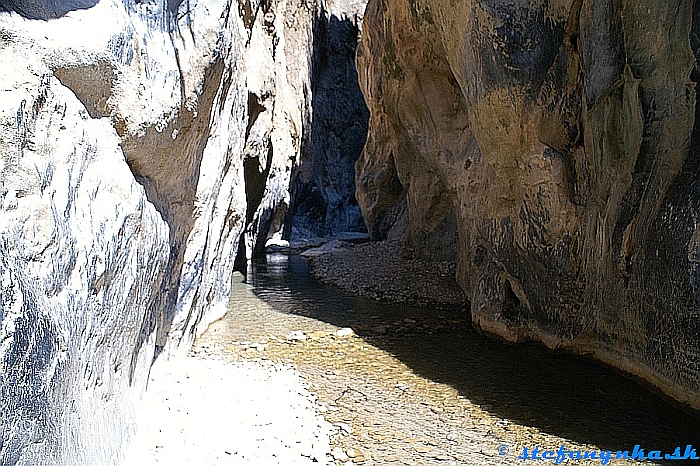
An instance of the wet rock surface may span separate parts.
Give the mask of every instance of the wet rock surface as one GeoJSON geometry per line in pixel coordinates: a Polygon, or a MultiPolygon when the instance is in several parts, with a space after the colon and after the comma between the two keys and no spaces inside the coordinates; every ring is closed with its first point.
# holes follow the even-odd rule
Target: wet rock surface
{"type": "MultiPolygon", "coordinates": [[[[280,362],[298,369],[307,381],[307,388],[316,395],[322,414],[334,427],[328,460],[336,464],[427,465],[521,464],[516,457],[525,446],[540,445],[554,450],[563,444],[572,449],[628,449],[641,443],[671,452],[676,446],[688,444],[700,424],[690,416],[675,411],[641,387],[592,363],[550,353],[538,347],[502,345],[471,332],[471,320],[460,311],[379,303],[374,300],[364,300],[320,284],[306,275],[305,260],[275,253],[249,273],[248,279],[254,286],[234,282],[229,312],[200,338],[193,349],[201,358],[219,354],[234,361],[280,362]],[[499,446],[508,445],[510,453],[501,457],[497,451],[499,446]]],[[[635,464],[628,461],[614,461],[610,464],[635,464]]]]}

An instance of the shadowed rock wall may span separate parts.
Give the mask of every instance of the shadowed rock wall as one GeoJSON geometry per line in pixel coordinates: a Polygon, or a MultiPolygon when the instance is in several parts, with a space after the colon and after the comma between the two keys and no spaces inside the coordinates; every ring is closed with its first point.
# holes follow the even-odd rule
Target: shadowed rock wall
{"type": "Polygon", "coordinates": [[[249,91],[248,120],[244,153],[246,167],[246,190],[248,198],[248,224],[243,233],[236,261],[238,268],[245,273],[245,260],[264,251],[267,239],[296,236],[326,235],[363,229],[360,210],[354,198],[354,162],[360,154],[366,132],[367,111],[357,81],[354,56],[365,0],[335,2],[315,2],[300,4],[292,2],[260,3],[258,16],[263,20],[248,27],[248,53],[251,58],[246,69],[246,80],[249,91]]]}
{"type": "Polygon", "coordinates": [[[316,17],[314,25],[311,82],[312,97],[308,123],[306,127],[300,162],[296,166],[292,177],[290,219],[287,223],[286,237],[301,236],[323,236],[336,235],[343,232],[365,232],[365,226],[355,196],[355,176],[354,165],[361,153],[366,138],[368,114],[357,80],[355,54],[359,32],[358,16],[340,18],[323,12],[316,17]]]}
{"type": "Polygon", "coordinates": [[[696,123],[697,101],[698,5],[689,1],[574,0],[502,1],[370,0],[365,17],[363,39],[358,51],[358,75],[371,113],[367,145],[357,167],[358,199],[373,238],[384,238],[406,221],[408,245],[420,254],[430,255],[441,241],[459,251],[458,280],[470,297],[473,323],[480,329],[511,341],[538,340],[551,347],[588,355],[637,376],[679,401],[700,410],[700,293],[698,225],[700,139],[696,123]]]}

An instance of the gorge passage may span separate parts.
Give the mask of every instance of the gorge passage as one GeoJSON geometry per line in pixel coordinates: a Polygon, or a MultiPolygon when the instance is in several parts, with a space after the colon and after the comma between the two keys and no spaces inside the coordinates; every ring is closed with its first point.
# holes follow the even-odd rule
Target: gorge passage
{"type": "MultiPolygon", "coordinates": [[[[0,463],[5,464],[112,464],[118,461],[130,434],[134,407],[144,389],[154,357],[187,353],[198,335],[227,312],[233,269],[242,270],[268,246],[308,244],[323,236],[368,236],[375,248],[382,241],[400,245],[399,264],[450,263],[443,269],[461,294],[470,329],[511,342],[532,342],[598,361],[632,377],[688,410],[700,410],[699,196],[698,65],[700,5],[695,1],[609,0],[384,0],[356,1],[226,0],[148,1],[122,0],[0,0],[0,280],[0,463]]],[[[381,283],[412,278],[389,273],[381,283]]]]}

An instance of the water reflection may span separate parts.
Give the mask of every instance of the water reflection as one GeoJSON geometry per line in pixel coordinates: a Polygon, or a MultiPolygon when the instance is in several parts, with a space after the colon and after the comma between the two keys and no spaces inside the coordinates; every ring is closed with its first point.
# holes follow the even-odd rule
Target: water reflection
{"type": "Polygon", "coordinates": [[[452,385],[462,394],[498,416],[577,442],[612,450],[631,449],[637,444],[647,449],[673,452],[676,447],[691,444],[700,446],[700,419],[676,409],[641,386],[610,370],[588,361],[552,352],[535,345],[508,345],[483,337],[472,330],[468,314],[458,309],[441,309],[385,304],[361,298],[319,283],[309,275],[306,259],[296,256],[272,254],[251,265],[247,281],[254,286],[254,293],[279,311],[313,318],[340,326],[348,326],[380,348],[393,354],[420,376],[452,385]]]}

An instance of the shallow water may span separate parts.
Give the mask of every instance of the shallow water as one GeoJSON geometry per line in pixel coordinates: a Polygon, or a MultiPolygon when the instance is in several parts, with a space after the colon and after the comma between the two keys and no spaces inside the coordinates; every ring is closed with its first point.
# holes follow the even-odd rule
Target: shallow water
{"type": "Polygon", "coordinates": [[[394,356],[412,372],[429,381],[450,385],[469,401],[499,418],[574,442],[614,451],[631,449],[637,444],[646,449],[672,453],[676,447],[691,444],[700,447],[700,420],[675,408],[653,393],[613,371],[589,361],[549,351],[536,345],[508,345],[483,337],[472,330],[467,312],[459,309],[441,309],[387,304],[361,298],[319,283],[309,275],[306,260],[298,256],[277,253],[268,255],[249,268],[247,280],[258,297],[282,313],[303,316],[340,327],[350,327],[364,340],[394,356]]]}

